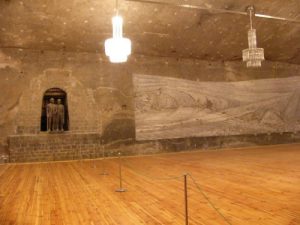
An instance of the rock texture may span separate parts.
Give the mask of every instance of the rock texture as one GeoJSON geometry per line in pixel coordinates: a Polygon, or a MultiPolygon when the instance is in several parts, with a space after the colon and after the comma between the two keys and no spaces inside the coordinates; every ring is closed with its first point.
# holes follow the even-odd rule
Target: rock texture
{"type": "MultiPolygon", "coordinates": [[[[241,60],[241,51],[247,47],[247,31],[249,27],[249,18],[243,15],[220,13],[207,10],[189,9],[166,5],[143,3],[143,0],[135,2],[119,0],[120,13],[124,18],[124,35],[132,40],[134,53],[155,56],[163,56],[179,58],[195,58],[205,60],[222,60],[226,61],[241,60]]],[[[103,53],[105,39],[111,38],[111,18],[114,13],[115,0],[85,0],[43,1],[1,0],[0,5],[0,48],[14,48],[48,50],[65,50],[75,52],[103,53]]],[[[256,18],[253,26],[257,29],[258,41],[258,46],[264,48],[268,60],[300,64],[300,56],[299,52],[300,44],[300,24],[261,18],[256,18]]],[[[257,13],[294,19],[299,19],[300,4],[298,0],[283,1],[279,0],[266,1],[256,0],[188,0],[184,1],[172,0],[154,0],[154,1],[198,6],[209,9],[217,8],[245,12],[246,6],[253,4],[256,9],[257,13]]]]}
{"type": "MultiPolygon", "coordinates": [[[[300,75],[300,67],[292,64],[273,62],[266,62],[261,69],[246,69],[241,62],[215,62],[191,59],[180,59],[168,57],[154,57],[138,55],[132,55],[127,63],[118,65],[109,63],[106,57],[101,54],[89,53],[76,53],[60,51],[47,51],[6,49],[1,51],[0,86],[1,90],[0,103],[1,108],[0,121],[1,152],[9,153],[8,148],[8,136],[16,136],[20,137],[34,135],[41,136],[41,140],[47,135],[53,135],[39,132],[41,110],[44,91],[52,87],[61,88],[67,92],[68,103],[70,118],[70,129],[68,134],[85,133],[98,133],[100,139],[104,144],[108,155],[113,155],[120,151],[129,154],[142,154],[166,151],[177,151],[185,149],[194,149],[195,147],[212,148],[231,146],[242,146],[261,143],[268,144],[276,143],[280,140],[284,142],[297,140],[291,138],[290,134],[286,137],[273,139],[257,136],[253,139],[254,133],[249,136],[219,136],[213,138],[205,137],[197,139],[186,138],[183,145],[176,145],[183,140],[170,140],[136,142],[135,125],[136,112],[135,107],[135,98],[136,94],[134,90],[133,74],[150,74],[157,75],[157,78],[166,77],[178,78],[197,83],[206,82],[228,82],[249,81],[274,78],[284,81],[300,75]]],[[[267,114],[265,118],[272,118],[277,115],[267,114]]],[[[54,160],[60,160],[57,156],[54,160]]],[[[170,101],[169,105],[173,107],[170,101]]]]}
{"type": "Polygon", "coordinates": [[[102,152],[100,150],[100,138],[99,133],[78,133],[74,134],[70,133],[64,133],[62,134],[55,134],[47,135],[49,134],[29,135],[15,135],[9,137],[10,157],[10,162],[28,162],[45,161],[66,160],[83,159],[90,158],[94,158],[102,156],[102,152]]]}
{"type": "MultiPolygon", "coordinates": [[[[294,19],[298,18],[300,7],[298,0],[285,1],[277,0],[269,1],[249,0],[189,0],[180,2],[187,5],[195,5],[209,10],[189,9],[170,5],[150,4],[140,1],[119,0],[119,10],[124,19],[124,36],[130,38],[133,44],[132,55],[126,64],[118,65],[109,63],[104,53],[104,40],[112,36],[111,19],[114,13],[115,0],[79,0],[47,1],[1,0],[0,6],[0,161],[6,161],[10,152],[16,161],[56,160],[78,158],[75,153],[80,147],[70,148],[68,143],[52,146],[52,142],[63,143],[64,137],[71,142],[79,134],[77,146],[83,144],[86,152],[85,139],[99,139],[103,143],[108,155],[114,155],[120,150],[127,154],[143,154],[167,151],[176,151],[198,148],[223,148],[227,146],[238,146],[292,142],[297,141],[297,133],[283,133],[292,129],[276,123],[281,119],[294,121],[298,118],[298,91],[289,94],[285,111],[267,110],[258,115],[259,121],[268,129],[275,126],[271,131],[277,133],[256,135],[256,131],[235,133],[230,131],[226,137],[217,127],[212,138],[210,132],[201,137],[192,137],[191,132],[182,130],[181,138],[173,140],[174,136],[162,136],[168,139],[149,141],[135,141],[140,134],[139,129],[144,114],[135,107],[135,89],[133,74],[156,75],[152,80],[182,79],[183,84],[194,84],[211,82],[213,89],[216,82],[221,82],[224,89],[237,82],[255,82],[262,79],[274,79],[285,82],[300,76],[300,28],[299,24],[269,19],[254,18],[254,26],[257,30],[258,46],[265,49],[266,61],[261,69],[247,69],[241,61],[243,49],[247,48],[247,31],[249,27],[249,18],[244,15],[222,13],[210,10],[214,8],[244,12],[249,3],[254,5],[258,13],[294,19]],[[40,132],[40,125],[43,94],[48,88],[61,88],[67,95],[69,118],[69,131],[61,136],[40,132]],[[136,120],[138,128],[136,135],[136,120]]],[[[204,95],[194,93],[189,97],[191,90],[186,89],[184,94],[163,98],[154,108],[172,110],[187,104],[192,110],[203,105],[215,115],[218,110],[228,116],[235,105],[238,109],[240,119],[253,122],[253,118],[239,113],[248,111],[242,108],[247,100],[243,101],[228,99],[222,96],[217,100],[212,98],[212,91],[204,95]],[[191,99],[195,95],[201,95],[198,102],[191,99]]],[[[280,84],[263,93],[270,93],[272,98],[283,89],[280,84]]],[[[191,118],[201,118],[199,112],[193,112],[191,118]]],[[[179,2],[174,0],[158,0],[170,4],[179,2]]],[[[92,157],[90,152],[83,157],[92,157]]],[[[167,86],[157,82],[156,86],[167,86]]],[[[165,89],[159,93],[165,95],[165,89]]]]}
{"type": "Polygon", "coordinates": [[[72,131],[83,132],[81,131],[90,132],[99,132],[100,126],[98,110],[98,106],[95,102],[92,90],[85,87],[75,78],[72,76],[72,72],[67,69],[46,69],[42,74],[31,80],[27,88],[20,99],[20,106],[16,122],[18,134],[22,134],[39,133],[41,130],[40,126],[41,122],[41,96],[44,96],[45,91],[54,87],[58,87],[65,91],[69,97],[68,99],[69,115],[71,121],[69,130],[72,131]]]}
{"type": "Polygon", "coordinates": [[[166,139],[186,137],[226,136],[233,135],[266,133],[295,132],[300,130],[300,77],[280,78],[255,80],[234,82],[198,82],[175,78],[167,78],[158,76],[144,75],[134,75],[134,86],[136,94],[135,102],[136,130],[136,138],[139,140],[166,139]]]}

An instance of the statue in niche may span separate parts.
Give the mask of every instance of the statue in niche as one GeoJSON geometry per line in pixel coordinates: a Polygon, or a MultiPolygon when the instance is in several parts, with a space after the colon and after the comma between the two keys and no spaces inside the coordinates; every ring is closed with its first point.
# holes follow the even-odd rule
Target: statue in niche
{"type": "Polygon", "coordinates": [[[44,92],[41,114],[41,131],[56,132],[59,130],[61,131],[65,131],[69,130],[69,120],[67,98],[67,93],[61,89],[59,88],[51,88],[47,90],[44,92]]]}
{"type": "Polygon", "coordinates": [[[55,127],[57,131],[63,131],[64,129],[63,127],[64,125],[65,109],[63,104],[62,103],[61,99],[58,99],[57,102],[56,108],[57,106],[56,120],[55,125],[56,123],[56,127],[55,127]]]}
{"type": "Polygon", "coordinates": [[[50,98],[50,102],[48,103],[46,108],[47,120],[47,131],[49,132],[55,130],[55,119],[57,112],[57,107],[54,102],[54,98],[50,98]]]}

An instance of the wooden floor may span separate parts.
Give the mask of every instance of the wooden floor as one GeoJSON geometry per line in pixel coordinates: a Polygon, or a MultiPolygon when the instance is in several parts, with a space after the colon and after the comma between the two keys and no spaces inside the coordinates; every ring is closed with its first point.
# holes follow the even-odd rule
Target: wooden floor
{"type": "Polygon", "coordinates": [[[187,171],[192,175],[215,206],[227,219],[229,224],[212,207],[193,183],[189,176],[188,180],[190,225],[295,225],[300,225],[300,145],[293,144],[269,147],[262,147],[217,151],[168,154],[143,157],[124,158],[124,187],[129,190],[124,193],[116,193],[115,190],[118,186],[118,165],[116,159],[105,160],[105,166],[110,175],[101,177],[102,161],[85,161],[30,164],[9,164],[0,166],[0,225],[7,225],[109,225],[132,225],[147,224],[184,225],[184,209],[183,178],[177,179],[168,179],[172,176],[180,176],[187,171]]]}

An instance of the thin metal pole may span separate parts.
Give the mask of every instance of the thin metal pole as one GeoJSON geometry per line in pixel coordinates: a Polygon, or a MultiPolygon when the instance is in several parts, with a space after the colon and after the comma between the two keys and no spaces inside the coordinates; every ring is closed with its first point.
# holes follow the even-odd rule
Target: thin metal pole
{"type": "Polygon", "coordinates": [[[94,154],[93,163],[93,167],[95,170],[96,166],[96,161],[95,163],[96,159],[96,148],[99,149],[97,148],[99,147],[95,147],[93,152],[94,154]]]}
{"type": "Polygon", "coordinates": [[[105,161],[104,163],[105,159],[104,147],[103,142],[101,142],[102,154],[102,170],[101,175],[108,175],[108,174],[105,169],[105,161]]]}
{"type": "Polygon", "coordinates": [[[116,15],[120,14],[119,13],[119,4],[118,0],[116,0],[116,9],[115,7],[116,15]]]}
{"type": "Polygon", "coordinates": [[[122,186],[122,169],[121,158],[121,154],[119,151],[118,155],[119,167],[119,189],[116,190],[116,192],[126,192],[126,188],[125,190],[122,186]]]}
{"type": "Polygon", "coordinates": [[[94,153],[93,166],[94,170],[96,167],[95,161],[96,159],[96,148],[94,148],[94,153]]]}
{"type": "Polygon", "coordinates": [[[119,171],[120,185],[120,189],[122,189],[122,174],[121,165],[121,161],[120,152],[119,155],[119,171]]]}
{"type": "Polygon", "coordinates": [[[187,174],[184,174],[184,191],[185,207],[185,225],[188,225],[189,224],[188,215],[188,198],[187,183],[187,174]]]}
{"type": "Polygon", "coordinates": [[[79,151],[78,149],[79,153],[79,162],[82,163],[82,161],[83,161],[81,148],[79,146],[79,151]]]}

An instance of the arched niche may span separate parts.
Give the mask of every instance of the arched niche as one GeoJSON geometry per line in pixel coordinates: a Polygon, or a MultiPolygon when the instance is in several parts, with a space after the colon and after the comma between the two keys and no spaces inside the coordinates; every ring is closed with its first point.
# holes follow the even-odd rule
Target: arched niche
{"type": "Polygon", "coordinates": [[[61,99],[61,103],[63,104],[65,108],[65,112],[64,117],[65,115],[64,122],[64,131],[68,131],[69,129],[69,117],[67,99],[67,93],[61,89],[59,88],[50,88],[44,92],[42,104],[41,117],[41,121],[40,130],[43,131],[47,131],[47,120],[46,107],[48,103],[49,103],[51,98],[54,98],[56,104],[58,99],[61,99]]]}

